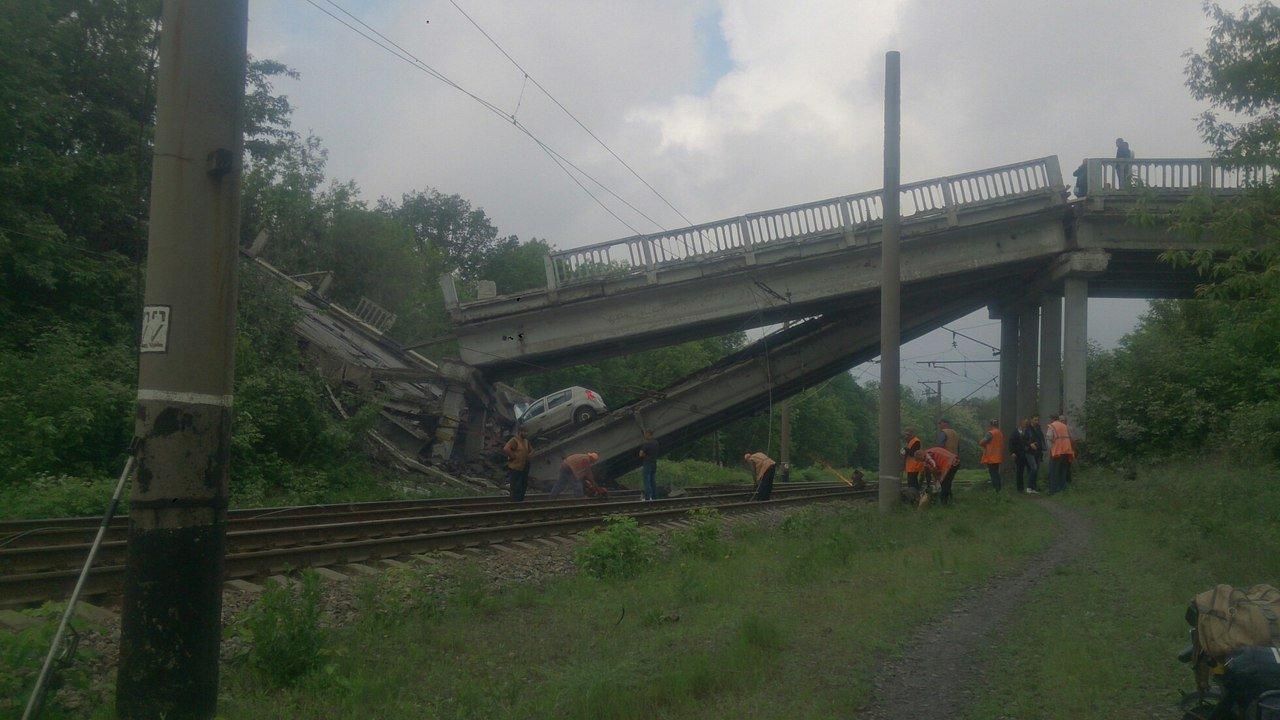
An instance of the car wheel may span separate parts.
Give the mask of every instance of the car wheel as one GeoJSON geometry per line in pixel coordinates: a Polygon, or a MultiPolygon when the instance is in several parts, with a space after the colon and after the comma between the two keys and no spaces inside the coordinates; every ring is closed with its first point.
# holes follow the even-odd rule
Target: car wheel
{"type": "Polygon", "coordinates": [[[574,422],[576,426],[580,427],[588,424],[596,419],[597,413],[592,407],[584,406],[577,409],[574,414],[574,422]]]}

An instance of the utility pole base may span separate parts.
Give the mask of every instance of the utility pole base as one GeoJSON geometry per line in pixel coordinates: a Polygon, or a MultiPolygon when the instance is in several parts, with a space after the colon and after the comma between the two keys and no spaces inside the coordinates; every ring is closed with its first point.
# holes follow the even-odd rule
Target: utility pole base
{"type": "Polygon", "coordinates": [[[217,699],[225,524],[221,521],[213,525],[170,529],[140,529],[132,526],[129,531],[121,649],[116,704],[118,715],[125,720],[148,718],[209,718],[215,715],[217,699]]]}

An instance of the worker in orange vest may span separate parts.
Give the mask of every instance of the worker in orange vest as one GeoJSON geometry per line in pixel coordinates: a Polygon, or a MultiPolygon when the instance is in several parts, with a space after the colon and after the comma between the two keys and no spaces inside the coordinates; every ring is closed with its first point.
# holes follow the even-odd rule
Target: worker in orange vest
{"type": "Polygon", "coordinates": [[[992,419],[989,424],[989,429],[980,442],[983,451],[980,462],[987,467],[992,488],[997,491],[1001,490],[1000,466],[1002,462],[1004,451],[1004,438],[997,419],[992,419]]]}
{"type": "Polygon", "coordinates": [[[585,488],[587,494],[594,496],[602,496],[608,494],[595,482],[593,466],[599,459],[598,453],[594,452],[571,454],[565,458],[561,465],[559,475],[549,493],[549,499],[556,499],[563,491],[568,490],[571,497],[583,497],[585,488]]]}
{"type": "Polygon", "coordinates": [[[1049,446],[1050,452],[1049,487],[1049,495],[1065,489],[1070,481],[1071,467],[1074,461],[1076,454],[1065,414],[1054,415],[1046,433],[1046,442],[1049,446]]]}
{"type": "Polygon", "coordinates": [[[920,490],[919,476],[924,467],[923,462],[915,456],[923,448],[921,440],[916,434],[914,428],[907,427],[903,435],[904,445],[902,452],[904,459],[904,467],[909,488],[920,490]]]}
{"type": "Polygon", "coordinates": [[[922,463],[922,492],[936,486],[938,490],[938,497],[941,504],[949,505],[952,498],[952,485],[955,476],[960,466],[959,456],[942,447],[937,446],[924,450],[917,451],[915,457],[922,463]]]}
{"type": "Polygon", "coordinates": [[[764,501],[770,499],[773,481],[777,468],[777,463],[765,453],[757,452],[745,454],[743,460],[747,467],[751,470],[756,487],[752,499],[756,501],[764,501]]]}

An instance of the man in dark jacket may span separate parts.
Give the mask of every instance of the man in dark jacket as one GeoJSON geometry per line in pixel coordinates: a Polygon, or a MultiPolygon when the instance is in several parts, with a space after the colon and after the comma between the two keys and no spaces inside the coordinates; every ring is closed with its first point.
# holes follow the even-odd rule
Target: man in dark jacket
{"type": "Polygon", "coordinates": [[[1038,446],[1029,419],[1023,419],[1019,427],[1013,434],[1010,440],[1011,453],[1015,459],[1016,467],[1015,477],[1018,491],[1030,494],[1038,494],[1037,483],[1038,463],[1033,448],[1038,446]]]}
{"type": "Polygon", "coordinates": [[[1033,415],[1030,419],[1030,428],[1032,440],[1031,450],[1039,466],[1043,466],[1046,450],[1045,437],[1041,423],[1040,415],[1033,415]]]}
{"type": "MultiPolygon", "coordinates": [[[[1117,187],[1123,189],[1129,188],[1132,180],[1132,167],[1131,163],[1125,162],[1116,162],[1117,187]]],[[[1117,160],[1132,160],[1134,156],[1133,152],[1128,143],[1122,138],[1117,138],[1115,143],[1117,148],[1115,156],[1117,160]]]]}

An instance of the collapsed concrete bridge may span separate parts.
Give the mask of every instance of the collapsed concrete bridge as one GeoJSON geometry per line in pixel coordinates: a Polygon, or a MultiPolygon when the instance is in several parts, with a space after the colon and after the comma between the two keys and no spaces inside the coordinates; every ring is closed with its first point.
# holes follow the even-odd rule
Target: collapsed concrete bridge
{"type": "MultiPolygon", "coordinates": [[[[582,363],[736,330],[804,320],[539,450],[533,476],[552,479],[562,456],[596,450],[610,475],[635,467],[641,428],[652,429],[664,447],[679,444],[748,414],[878,355],[880,190],[552,253],[548,259],[546,288],[460,303],[452,277],[441,278],[463,360],[491,380],[582,363]]],[[[1018,416],[1062,410],[1077,418],[1085,397],[1086,312],[1088,297],[1184,298],[1193,292],[1196,278],[1159,260],[1160,253],[1190,243],[1170,233],[1167,212],[1195,192],[1232,193],[1275,174],[1274,168],[1238,168],[1203,159],[1087,160],[1087,196],[1071,200],[1055,156],[902,186],[903,338],[916,337],[986,305],[1001,322],[1001,423],[1009,427],[1018,416]],[[1133,221],[1140,207],[1147,222],[1133,221]]]]}

